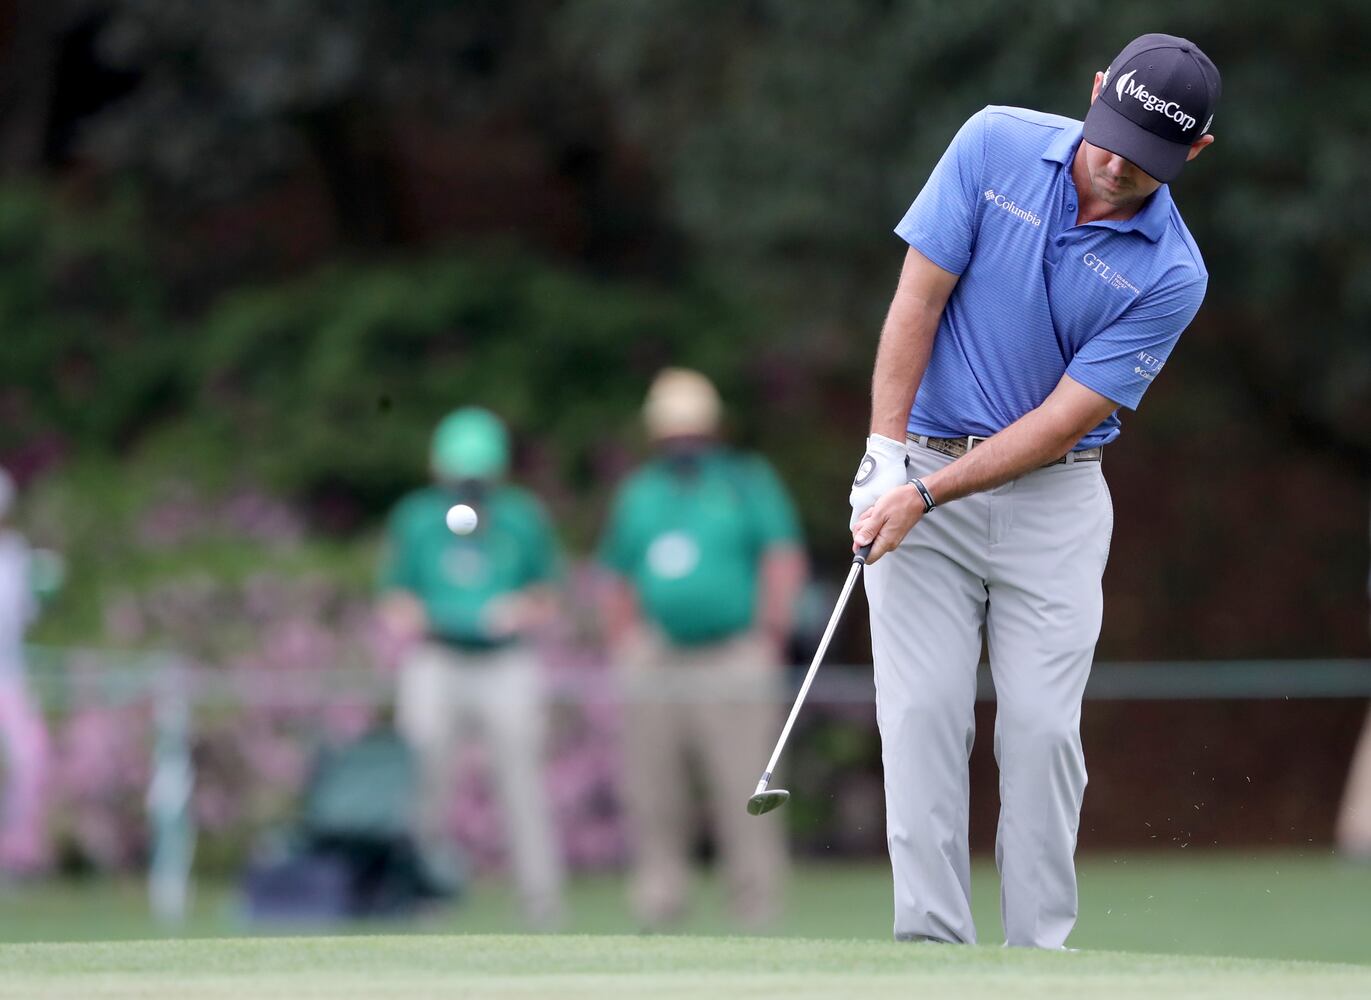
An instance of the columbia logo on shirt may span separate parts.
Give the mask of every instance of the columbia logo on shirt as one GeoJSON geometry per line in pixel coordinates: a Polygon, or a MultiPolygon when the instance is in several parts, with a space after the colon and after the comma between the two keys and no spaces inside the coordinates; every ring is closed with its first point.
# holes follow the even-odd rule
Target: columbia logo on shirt
{"type": "Polygon", "coordinates": [[[983,193],[986,201],[992,203],[997,207],[1035,226],[1040,226],[1042,221],[1036,214],[1020,207],[1002,193],[997,193],[992,189],[988,189],[983,193]]]}

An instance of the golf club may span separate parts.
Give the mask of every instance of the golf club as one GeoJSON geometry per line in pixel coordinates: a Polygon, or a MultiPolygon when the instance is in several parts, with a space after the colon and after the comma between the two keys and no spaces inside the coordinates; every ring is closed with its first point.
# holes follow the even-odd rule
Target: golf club
{"type": "Polygon", "coordinates": [[[835,607],[770,759],[747,805],[748,812],[753,815],[761,815],[780,807],[789,799],[789,792],[784,789],[768,789],[768,785],[794,723],[843,612],[856,580],[871,551],[871,544],[867,544],[854,554],[850,570],[835,607]]]}

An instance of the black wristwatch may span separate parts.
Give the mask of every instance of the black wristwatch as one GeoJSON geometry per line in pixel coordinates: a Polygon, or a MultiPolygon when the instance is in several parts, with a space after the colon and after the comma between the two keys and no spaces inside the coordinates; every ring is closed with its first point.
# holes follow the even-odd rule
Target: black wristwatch
{"type": "Polygon", "coordinates": [[[933,511],[937,505],[929,490],[919,478],[915,477],[910,479],[910,484],[916,488],[925,504],[925,513],[933,511]]]}

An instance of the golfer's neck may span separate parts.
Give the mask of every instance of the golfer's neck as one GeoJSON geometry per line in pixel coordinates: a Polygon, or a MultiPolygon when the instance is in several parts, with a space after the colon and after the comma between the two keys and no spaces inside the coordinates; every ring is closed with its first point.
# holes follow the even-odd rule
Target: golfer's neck
{"type": "Polygon", "coordinates": [[[1084,225],[1101,221],[1123,221],[1135,216],[1146,200],[1146,196],[1121,206],[1096,196],[1090,180],[1089,169],[1084,156],[1084,141],[1078,148],[1071,167],[1072,180],[1077,192],[1079,207],[1075,225],[1084,225]]]}

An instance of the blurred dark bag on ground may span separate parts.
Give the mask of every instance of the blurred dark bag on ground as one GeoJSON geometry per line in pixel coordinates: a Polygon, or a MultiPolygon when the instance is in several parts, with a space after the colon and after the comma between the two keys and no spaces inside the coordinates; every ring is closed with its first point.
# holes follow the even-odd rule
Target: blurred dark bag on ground
{"type": "Polygon", "coordinates": [[[305,789],[296,828],[270,839],[248,864],[241,883],[249,920],[269,922],[326,922],[360,918],[381,918],[411,915],[426,902],[452,899],[460,893],[461,879],[455,872],[440,872],[432,861],[419,855],[409,829],[414,792],[414,769],[409,750],[393,732],[379,729],[344,746],[322,750],[305,789]]]}

